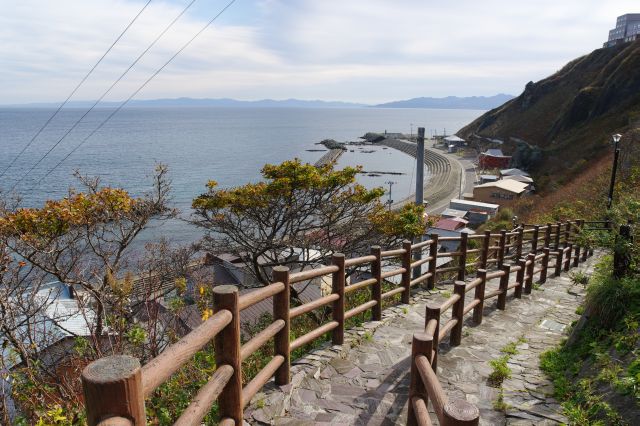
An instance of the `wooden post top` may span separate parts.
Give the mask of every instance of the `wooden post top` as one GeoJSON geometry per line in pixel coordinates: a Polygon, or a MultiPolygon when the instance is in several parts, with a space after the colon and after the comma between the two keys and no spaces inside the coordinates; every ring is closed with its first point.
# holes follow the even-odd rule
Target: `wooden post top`
{"type": "Polygon", "coordinates": [[[343,253],[334,253],[332,256],[333,259],[343,259],[345,258],[345,254],[343,253]]]}
{"type": "Polygon", "coordinates": [[[221,285],[213,287],[213,293],[222,295],[226,294],[230,294],[238,292],[238,288],[234,285],[221,285]]]}
{"type": "Polygon", "coordinates": [[[289,272],[290,270],[290,268],[286,266],[279,265],[274,267],[273,266],[273,271],[276,272],[281,272],[281,273],[285,272],[289,272]]]}
{"type": "Polygon", "coordinates": [[[414,333],[413,337],[413,341],[415,342],[422,343],[432,342],[434,337],[429,334],[422,332],[417,332],[419,333],[414,333]]]}
{"type": "Polygon", "coordinates": [[[97,384],[110,383],[126,379],[135,374],[141,367],[139,360],[134,357],[126,355],[115,355],[98,359],[85,367],[82,373],[82,377],[89,382],[97,384]]]}
{"type": "Polygon", "coordinates": [[[444,414],[446,419],[449,420],[448,424],[459,426],[467,426],[478,425],[479,421],[479,411],[476,406],[464,400],[450,400],[444,407],[444,414]]]}

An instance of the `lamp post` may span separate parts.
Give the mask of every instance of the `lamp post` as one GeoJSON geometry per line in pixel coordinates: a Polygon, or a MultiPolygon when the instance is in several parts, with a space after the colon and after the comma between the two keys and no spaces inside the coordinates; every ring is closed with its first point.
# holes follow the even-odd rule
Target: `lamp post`
{"type": "Polygon", "coordinates": [[[391,206],[393,202],[392,195],[392,186],[398,182],[392,181],[388,181],[384,183],[389,185],[389,197],[387,202],[389,211],[391,210],[391,206]]]}
{"type": "Polygon", "coordinates": [[[612,137],[614,145],[614,156],[612,172],[610,183],[609,193],[608,198],[608,205],[607,207],[609,211],[612,207],[614,191],[616,175],[618,160],[620,151],[619,146],[619,142],[621,138],[621,134],[614,134],[612,137]]]}
{"type": "Polygon", "coordinates": [[[410,123],[410,142],[412,139],[413,127],[413,123],[410,123]]]}

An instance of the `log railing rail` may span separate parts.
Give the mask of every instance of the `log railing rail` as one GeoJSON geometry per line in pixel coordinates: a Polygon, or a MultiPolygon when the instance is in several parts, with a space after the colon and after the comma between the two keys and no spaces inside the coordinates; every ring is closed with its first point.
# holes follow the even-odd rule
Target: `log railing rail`
{"type": "Polygon", "coordinates": [[[112,356],[99,359],[86,367],[82,374],[82,380],[88,425],[146,425],[144,400],[203,348],[213,342],[217,368],[175,423],[179,425],[199,424],[217,400],[221,425],[242,425],[244,408],[255,394],[273,377],[277,386],[290,382],[290,357],[292,352],[329,333],[333,344],[343,344],[346,319],[370,311],[372,320],[380,320],[383,300],[399,295],[403,303],[409,302],[412,287],[421,284],[432,290],[438,282],[454,279],[454,294],[439,306],[428,305],[425,333],[414,336],[414,353],[412,357],[412,380],[409,423],[425,424],[427,402],[431,401],[442,425],[478,424],[478,410],[464,401],[448,401],[435,377],[439,342],[448,335],[452,345],[460,345],[464,316],[473,311],[473,322],[481,323],[485,300],[498,297],[498,309],[506,309],[507,292],[512,290],[515,297],[530,293],[535,273],[543,283],[550,268],[556,276],[583,261],[592,252],[591,248],[580,247],[575,237],[581,229],[612,230],[609,222],[587,222],[580,220],[528,228],[523,224],[513,230],[455,237],[440,237],[433,233],[427,240],[414,243],[405,240],[400,248],[387,250],[373,245],[369,254],[349,259],[335,252],[329,265],[293,273],[288,268],[279,266],[273,269],[273,283],[240,296],[235,286],[221,285],[213,288],[214,314],[195,329],[142,367],[136,358],[128,356],[112,356]],[[240,326],[243,310],[271,297],[273,301],[273,322],[241,345],[240,326]],[[298,306],[290,306],[290,284],[321,278],[328,275],[332,277],[332,293],[298,306]],[[331,320],[291,341],[290,325],[293,318],[323,307],[330,307],[331,320]],[[272,341],[274,346],[273,358],[243,387],[242,363],[257,350],[272,341]],[[345,311],[346,294],[366,288],[370,289],[370,300],[345,311]],[[371,277],[347,284],[347,270],[369,268],[371,277]],[[400,285],[385,292],[382,284],[385,279],[400,276],[400,285]],[[458,247],[453,252],[438,252],[439,242],[458,242],[458,247]],[[500,277],[499,289],[486,292],[486,282],[500,277]],[[451,258],[450,265],[437,266],[437,261],[444,257],[451,258]],[[451,307],[451,318],[441,325],[441,317],[451,307]],[[474,298],[465,305],[466,293],[474,290],[474,298]],[[464,281],[473,270],[476,276],[468,282],[464,281]]]}
{"type": "MultiPolygon", "coordinates": [[[[515,232],[519,235],[530,233],[534,235],[529,242],[530,251],[526,258],[520,258],[516,265],[504,264],[496,271],[489,272],[485,269],[478,269],[476,278],[467,283],[455,280],[453,294],[439,305],[428,303],[426,308],[424,333],[414,334],[412,345],[412,358],[410,383],[408,425],[431,425],[428,415],[428,401],[432,401],[433,409],[441,425],[477,425],[480,417],[463,401],[454,402],[460,409],[444,413],[446,397],[435,373],[439,343],[449,335],[449,346],[457,346],[461,344],[462,330],[465,315],[473,311],[473,322],[478,325],[482,322],[484,301],[497,296],[497,309],[505,311],[508,291],[514,289],[513,298],[521,298],[523,290],[525,294],[530,294],[535,274],[539,274],[538,283],[545,283],[549,269],[553,270],[555,276],[560,275],[562,267],[566,272],[572,266],[578,266],[578,262],[585,261],[591,249],[584,247],[580,257],[580,247],[573,248],[570,234],[565,234],[565,247],[561,249],[557,243],[555,252],[550,250],[551,241],[558,241],[559,235],[564,232],[560,224],[554,225],[548,224],[544,227],[535,226],[531,231],[515,232]],[[487,292],[486,285],[487,281],[500,278],[498,288],[487,292]],[[450,319],[441,324],[442,315],[452,307],[450,319]],[[474,291],[473,299],[466,303],[466,292],[474,291]],[[544,247],[536,248],[539,241],[544,241],[544,247]],[[543,237],[538,237],[542,229],[545,233],[543,237]],[[514,281],[510,282],[512,274],[516,274],[514,281]],[[555,258],[555,263],[550,264],[551,258],[555,258]]],[[[582,229],[594,230],[594,228],[585,228],[585,221],[575,221],[573,231],[578,232],[582,229]]],[[[609,230],[608,222],[596,222],[595,225],[605,223],[605,228],[595,228],[597,230],[609,230]]],[[[505,240],[503,231],[501,238],[500,247],[505,240]]]]}

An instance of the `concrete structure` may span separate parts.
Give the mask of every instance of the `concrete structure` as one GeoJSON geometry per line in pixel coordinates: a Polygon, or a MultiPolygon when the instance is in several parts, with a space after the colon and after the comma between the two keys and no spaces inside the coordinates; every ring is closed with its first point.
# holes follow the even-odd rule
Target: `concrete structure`
{"type": "Polygon", "coordinates": [[[633,14],[627,14],[619,16],[617,19],[615,28],[609,31],[608,41],[603,44],[605,48],[614,46],[621,43],[634,41],[640,38],[640,13],[633,14]]]}
{"type": "Polygon", "coordinates": [[[509,166],[511,160],[511,156],[507,156],[503,154],[502,150],[498,149],[487,149],[485,152],[479,155],[478,164],[479,168],[486,169],[505,168],[509,166]]]}
{"type": "Polygon", "coordinates": [[[507,179],[476,186],[474,189],[474,201],[487,202],[492,202],[500,205],[501,206],[509,205],[516,201],[526,194],[529,184],[510,179],[507,179]]]}

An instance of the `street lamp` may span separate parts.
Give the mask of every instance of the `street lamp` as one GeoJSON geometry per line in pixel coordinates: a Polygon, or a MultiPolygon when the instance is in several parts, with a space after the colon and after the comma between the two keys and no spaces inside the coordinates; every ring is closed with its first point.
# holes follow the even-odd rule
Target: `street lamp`
{"type": "Polygon", "coordinates": [[[622,136],[619,134],[614,134],[612,137],[614,145],[614,156],[612,172],[610,183],[609,193],[608,198],[608,205],[607,207],[609,211],[612,206],[614,190],[616,174],[619,155],[620,151],[619,146],[619,142],[622,136]]]}
{"type": "Polygon", "coordinates": [[[389,210],[389,211],[391,210],[391,206],[393,202],[392,195],[392,186],[398,182],[395,181],[388,181],[384,183],[389,185],[389,197],[387,202],[389,210]]]}
{"type": "Polygon", "coordinates": [[[412,139],[413,127],[413,123],[410,123],[410,142],[412,139]]]}

